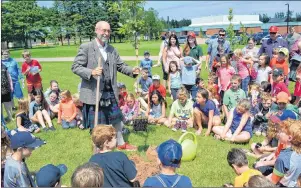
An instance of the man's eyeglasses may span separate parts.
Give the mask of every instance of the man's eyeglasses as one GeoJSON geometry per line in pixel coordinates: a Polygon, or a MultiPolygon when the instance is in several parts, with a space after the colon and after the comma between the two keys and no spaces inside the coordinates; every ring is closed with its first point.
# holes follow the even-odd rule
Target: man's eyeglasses
{"type": "Polygon", "coordinates": [[[225,36],[225,34],[219,34],[219,36],[225,36]]]}
{"type": "Polygon", "coordinates": [[[275,35],[277,34],[273,32],[271,33],[269,34],[271,35],[275,35]]]}
{"type": "Polygon", "coordinates": [[[111,33],[111,30],[102,29],[98,28],[98,29],[104,33],[111,33]]]}

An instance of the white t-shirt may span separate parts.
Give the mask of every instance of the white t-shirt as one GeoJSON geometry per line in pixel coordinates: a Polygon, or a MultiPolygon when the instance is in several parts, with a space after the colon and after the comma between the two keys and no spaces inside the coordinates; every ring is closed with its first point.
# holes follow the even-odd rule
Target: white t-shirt
{"type": "Polygon", "coordinates": [[[258,67],[257,72],[256,83],[261,84],[262,81],[268,81],[269,74],[273,71],[272,70],[269,66],[267,66],[264,68],[258,67]]]}

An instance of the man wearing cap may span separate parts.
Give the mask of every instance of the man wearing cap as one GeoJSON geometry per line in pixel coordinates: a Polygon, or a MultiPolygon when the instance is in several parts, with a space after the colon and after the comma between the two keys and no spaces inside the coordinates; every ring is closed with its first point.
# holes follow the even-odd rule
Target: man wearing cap
{"type": "Polygon", "coordinates": [[[288,46],[287,41],[282,38],[277,37],[278,29],[279,28],[275,26],[271,26],[269,29],[270,37],[269,39],[263,41],[260,50],[259,48],[258,56],[259,56],[264,53],[266,53],[270,58],[270,60],[273,56],[273,54],[272,53],[274,48],[284,48],[282,47],[288,48],[288,46]]]}
{"type": "Polygon", "coordinates": [[[143,187],[192,187],[192,184],[190,178],[186,176],[180,175],[176,173],[176,168],[179,168],[181,163],[182,153],[182,148],[180,144],[174,140],[170,139],[162,143],[157,147],[157,151],[158,155],[157,156],[160,163],[160,168],[161,172],[158,175],[147,178],[145,182],[144,183],[143,187]]]}
{"type": "Polygon", "coordinates": [[[286,36],[286,40],[288,43],[288,49],[291,51],[293,45],[301,36],[299,33],[295,32],[295,26],[291,26],[289,27],[289,31],[290,33],[286,36]]]}
{"type": "Polygon", "coordinates": [[[94,126],[95,109],[96,101],[96,92],[100,93],[97,101],[99,101],[99,107],[98,124],[112,125],[117,131],[118,149],[123,150],[133,150],[134,147],[125,142],[122,135],[122,124],[123,116],[118,104],[117,74],[117,71],[129,76],[135,77],[139,74],[140,70],[138,67],[132,68],[123,62],[115,48],[107,43],[110,37],[111,29],[109,23],[100,20],[95,27],[96,38],[92,41],[81,45],[78,53],[71,68],[74,73],[82,78],[80,93],[80,99],[83,104],[83,115],[84,127],[90,127],[91,131],[94,126]],[[96,91],[97,85],[97,78],[100,77],[100,84],[99,91],[96,91]],[[101,66],[98,66],[99,59],[101,59],[101,66]]]}
{"type": "Polygon", "coordinates": [[[4,174],[4,187],[36,187],[35,183],[33,180],[29,170],[25,161],[25,159],[31,156],[32,152],[34,149],[39,147],[44,144],[45,144],[45,142],[41,140],[34,137],[31,133],[27,132],[18,132],[11,136],[11,149],[13,150],[13,154],[6,159],[4,174]]]}
{"type": "Polygon", "coordinates": [[[227,40],[225,40],[226,36],[226,31],[224,29],[220,29],[219,32],[219,37],[217,39],[213,39],[209,44],[208,48],[208,52],[206,58],[206,69],[208,69],[208,65],[210,67],[209,70],[211,71],[212,64],[214,59],[217,54],[218,53],[217,48],[219,45],[222,45],[224,49],[224,53],[227,54],[231,51],[231,49],[230,42],[227,40]]]}
{"type": "Polygon", "coordinates": [[[144,54],[144,60],[141,60],[140,65],[140,66],[143,70],[144,68],[148,69],[148,75],[151,79],[152,75],[152,71],[153,63],[151,59],[150,58],[150,53],[147,51],[145,51],[144,54]]]}
{"type": "Polygon", "coordinates": [[[37,173],[36,176],[36,182],[38,187],[61,187],[61,177],[67,172],[67,168],[66,165],[62,164],[55,166],[51,164],[48,164],[40,169],[37,173]]]}

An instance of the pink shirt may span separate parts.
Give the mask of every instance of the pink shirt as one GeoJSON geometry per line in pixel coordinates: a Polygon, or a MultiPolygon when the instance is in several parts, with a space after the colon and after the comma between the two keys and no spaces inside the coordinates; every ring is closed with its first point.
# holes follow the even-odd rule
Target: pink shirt
{"type": "Polygon", "coordinates": [[[180,69],[180,58],[178,57],[181,53],[179,48],[177,47],[170,47],[170,49],[167,49],[167,53],[166,66],[168,69],[169,71],[169,65],[171,61],[176,61],[177,63],[178,68],[180,69]]]}
{"type": "Polygon", "coordinates": [[[217,74],[220,84],[220,88],[222,91],[226,91],[227,89],[227,87],[230,83],[231,78],[235,73],[235,69],[233,67],[229,66],[228,68],[226,67],[221,67],[217,70],[217,74]]]}
{"type": "Polygon", "coordinates": [[[243,79],[245,79],[248,75],[249,77],[249,71],[247,67],[248,65],[244,62],[240,60],[239,60],[237,64],[238,75],[239,74],[242,80],[243,79]]]}

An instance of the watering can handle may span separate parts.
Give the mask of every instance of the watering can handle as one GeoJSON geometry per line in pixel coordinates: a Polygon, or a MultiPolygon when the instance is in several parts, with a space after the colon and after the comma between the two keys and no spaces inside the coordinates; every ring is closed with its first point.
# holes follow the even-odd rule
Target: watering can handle
{"type": "Polygon", "coordinates": [[[180,137],[178,142],[181,144],[182,143],[185,136],[189,134],[191,134],[193,136],[193,140],[194,144],[198,145],[197,144],[197,142],[196,135],[194,133],[190,132],[187,132],[185,133],[180,137]]]}

